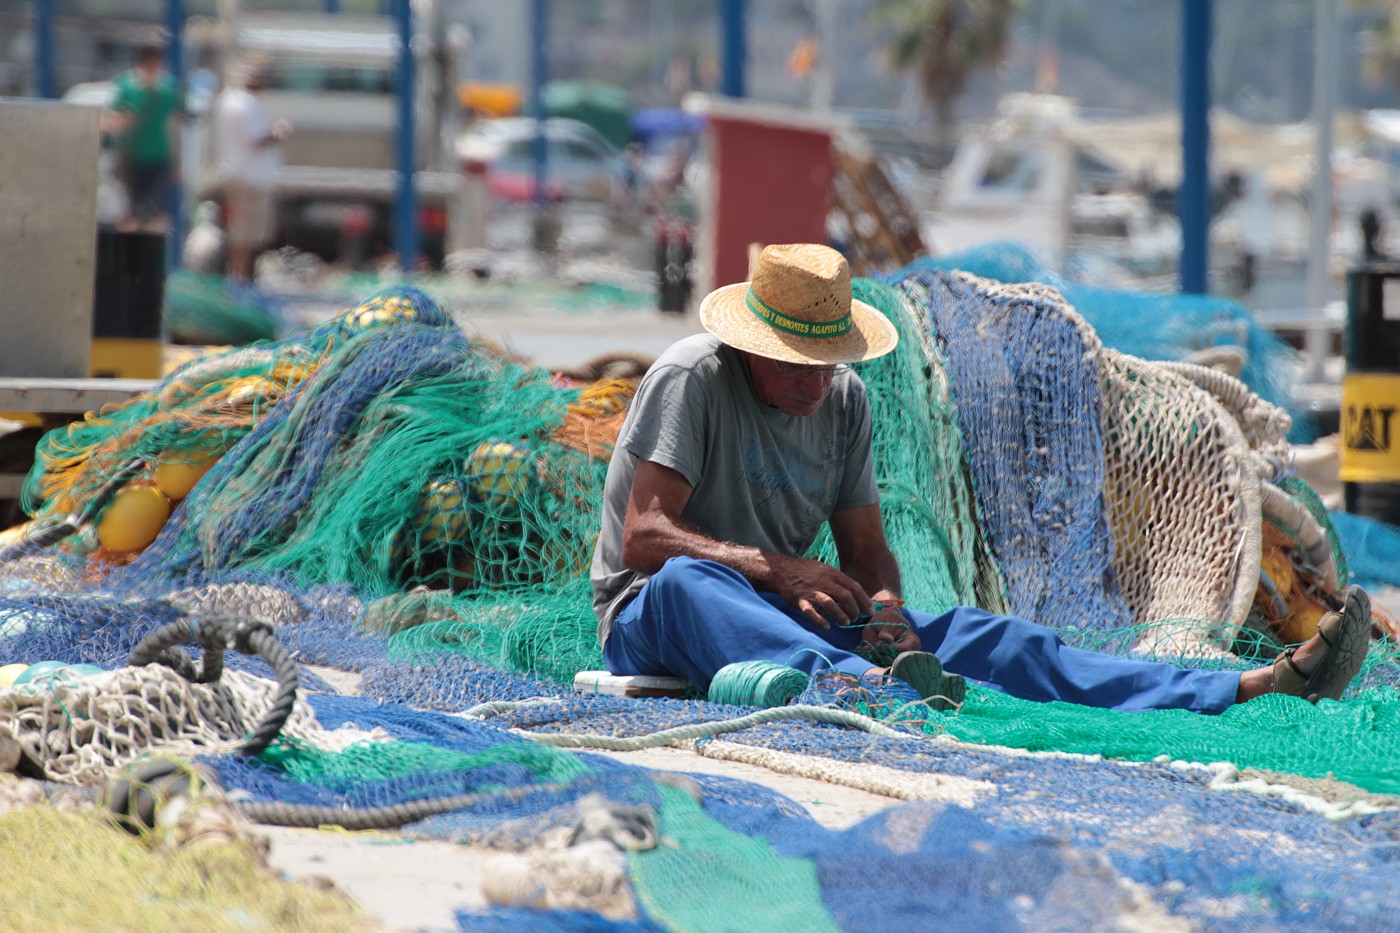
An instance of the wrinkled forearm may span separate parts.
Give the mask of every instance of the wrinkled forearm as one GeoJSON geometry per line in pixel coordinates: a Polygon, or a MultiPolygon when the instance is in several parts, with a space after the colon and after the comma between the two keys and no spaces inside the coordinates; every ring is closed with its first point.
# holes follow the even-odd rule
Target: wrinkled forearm
{"type": "Polygon", "coordinates": [[[623,562],[630,568],[641,573],[654,574],[669,558],[681,556],[717,562],[738,572],[760,590],[773,590],[779,564],[795,559],[760,549],[717,540],[659,512],[638,515],[624,530],[623,562]]]}

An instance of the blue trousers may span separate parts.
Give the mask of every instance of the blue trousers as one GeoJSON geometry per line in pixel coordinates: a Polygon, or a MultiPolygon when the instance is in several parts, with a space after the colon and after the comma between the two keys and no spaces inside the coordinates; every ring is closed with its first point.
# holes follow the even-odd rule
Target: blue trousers
{"type": "MultiPolygon", "coordinates": [[[[729,663],[764,659],[812,673],[834,668],[860,677],[874,666],[853,652],[862,637],[860,628],[816,628],[776,594],[757,591],[741,574],[717,562],[680,557],[669,560],[615,619],[603,648],[609,670],[616,675],[679,675],[705,690],[716,672],[729,663]]],[[[1049,629],[1022,618],[994,615],[978,608],[959,607],[939,615],[905,610],[924,650],[937,654],[945,669],[1022,699],[1067,702],[1117,710],[1182,709],[1215,715],[1234,703],[1240,676],[1237,672],[1184,669],[1171,664],[1117,657],[1068,647],[1049,629]]]]}

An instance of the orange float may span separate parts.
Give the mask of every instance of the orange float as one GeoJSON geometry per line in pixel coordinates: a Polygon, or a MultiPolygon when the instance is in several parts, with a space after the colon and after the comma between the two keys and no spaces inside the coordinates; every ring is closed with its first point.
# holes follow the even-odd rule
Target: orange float
{"type": "Polygon", "coordinates": [[[102,546],[110,551],[124,552],[141,550],[154,541],[171,513],[172,505],[166,494],[150,482],[137,482],[122,487],[103,511],[97,527],[97,537],[102,546]]]}

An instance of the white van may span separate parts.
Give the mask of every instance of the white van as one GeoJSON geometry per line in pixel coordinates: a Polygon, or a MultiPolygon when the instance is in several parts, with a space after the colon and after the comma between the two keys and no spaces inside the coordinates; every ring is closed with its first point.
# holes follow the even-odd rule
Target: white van
{"type": "MultiPolygon", "coordinates": [[[[282,147],[283,166],[276,182],[276,245],[291,245],[332,260],[339,257],[348,220],[369,218],[370,253],[392,249],[391,221],[397,189],[398,99],[396,89],[400,43],[393,17],[339,14],[245,13],[238,22],[236,49],[222,51],[226,75],[242,57],[256,57],[266,65],[267,85],[259,96],[270,117],[290,119],[295,131],[282,147]]],[[[433,262],[440,263],[446,248],[449,221],[464,184],[449,144],[455,121],[453,57],[432,17],[419,16],[415,46],[414,106],[417,167],[416,182],[420,249],[433,262]]],[[[197,188],[197,198],[218,200],[223,191],[216,154],[211,146],[197,188]]]]}

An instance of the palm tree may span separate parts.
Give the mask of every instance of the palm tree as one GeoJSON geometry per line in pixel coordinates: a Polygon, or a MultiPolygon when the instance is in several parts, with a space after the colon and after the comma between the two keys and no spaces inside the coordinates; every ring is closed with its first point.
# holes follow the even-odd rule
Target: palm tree
{"type": "Polygon", "coordinates": [[[924,99],[934,107],[937,139],[941,147],[951,140],[957,102],[974,72],[998,66],[1007,52],[1012,21],[1025,0],[877,0],[869,15],[870,24],[893,29],[886,50],[892,65],[897,71],[916,73],[924,99]]]}
{"type": "Polygon", "coordinates": [[[1400,87],[1400,3],[1378,0],[1353,0],[1353,6],[1363,9],[1389,9],[1386,18],[1370,30],[1367,36],[1367,51],[1365,59],[1365,76],[1372,85],[1380,85],[1388,78],[1393,79],[1400,87]]]}

